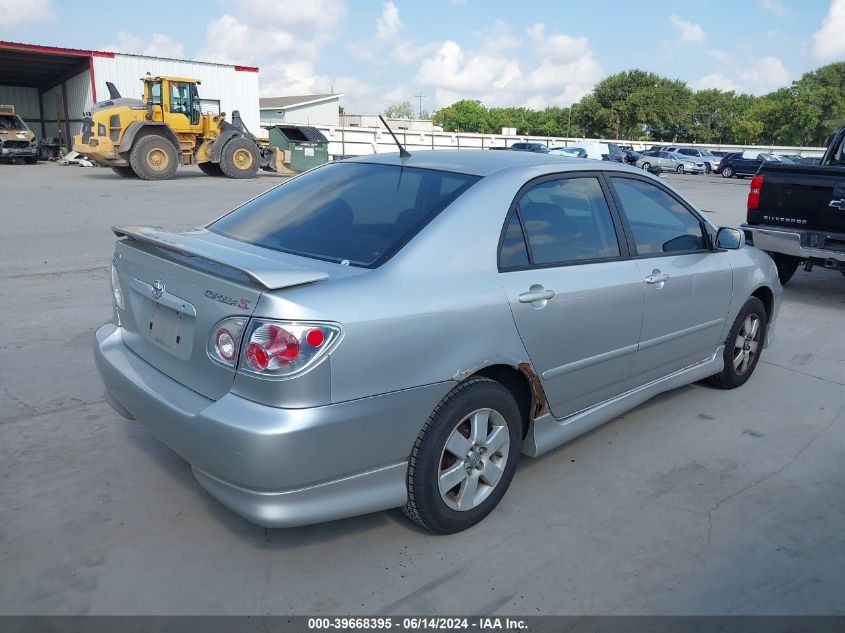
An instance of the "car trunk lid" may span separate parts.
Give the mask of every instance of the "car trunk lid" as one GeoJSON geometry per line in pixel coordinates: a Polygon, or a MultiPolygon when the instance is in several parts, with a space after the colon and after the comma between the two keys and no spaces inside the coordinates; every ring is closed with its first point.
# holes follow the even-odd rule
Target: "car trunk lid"
{"type": "Polygon", "coordinates": [[[318,270],[310,270],[294,265],[281,254],[238,242],[201,229],[180,233],[172,233],[153,227],[120,227],[112,229],[120,238],[116,248],[115,263],[124,295],[125,309],[120,315],[126,345],[147,362],[180,383],[211,399],[219,399],[230,389],[234,379],[234,370],[211,360],[207,352],[207,345],[215,325],[224,319],[232,317],[250,318],[262,292],[313,282],[328,277],[328,273],[318,270]]]}

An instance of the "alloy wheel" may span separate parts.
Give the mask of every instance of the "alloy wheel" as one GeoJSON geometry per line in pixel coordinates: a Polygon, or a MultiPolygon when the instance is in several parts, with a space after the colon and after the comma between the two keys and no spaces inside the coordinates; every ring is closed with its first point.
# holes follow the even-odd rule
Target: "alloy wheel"
{"type": "Polygon", "coordinates": [[[477,507],[484,502],[500,481],[507,463],[510,445],[510,434],[504,417],[495,409],[483,408],[472,412],[457,424],[449,436],[441,454],[438,473],[438,486],[442,500],[453,510],[466,511],[477,507]]]}
{"type": "Polygon", "coordinates": [[[733,360],[733,367],[737,375],[744,375],[753,364],[758,353],[762,330],[760,326],[760,319],[758,315],[752,313],[747,316],[740,329],[735,340],[733,360]]]}

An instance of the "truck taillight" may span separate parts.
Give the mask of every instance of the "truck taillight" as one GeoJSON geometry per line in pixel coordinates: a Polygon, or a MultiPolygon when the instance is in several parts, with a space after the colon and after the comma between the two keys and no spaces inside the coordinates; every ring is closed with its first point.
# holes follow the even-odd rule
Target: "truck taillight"
{"type": "Polygon", "coordinates": [[[340,340],[342,332],[339,326],[333,324],[252,319],[249,326],[245,349],[239,365],[239,371],[271,379],[280,379],[291,378],[306,372],[318,364],[337,344],[340,340]]]}
{"type": "Polygon", "coordinates": [[[760,194],[764,178],[764,174],[757,174],[753,176],[750,185],[747,202],[747,208],[750,210],[756,210],[759,208],[760,198],[760,194]]]}
{"type": "Polygon", "coordinates": [[[212,329],[207,345],[207,354],[212,361],[230,368],[235,368],[237,361],[237,354],[241,341],[244,328],[247,322],[246,318],[237,317],[225,319],[217,323],[212,329]]]}

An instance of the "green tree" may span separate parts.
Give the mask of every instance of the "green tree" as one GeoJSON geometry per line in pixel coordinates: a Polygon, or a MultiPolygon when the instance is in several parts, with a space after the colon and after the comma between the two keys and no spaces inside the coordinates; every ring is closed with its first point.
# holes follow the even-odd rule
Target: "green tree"
{"type": "Polygon", "coordinates": [[[455,132],[476,132],[487,133],[491,132],[489,114],[487,108],[477,100],[461,100],[445,108],[438,110],[433,117],[434,124],[442,127],[444,131],[455,132]]]}
{"type": "Polygon", "coordinates": [[[383,114],[386,118],[403,119],[410,119],[414,118],[414,112],[412,104],[407,101],[390,105],[385,108],[383,114]]]}

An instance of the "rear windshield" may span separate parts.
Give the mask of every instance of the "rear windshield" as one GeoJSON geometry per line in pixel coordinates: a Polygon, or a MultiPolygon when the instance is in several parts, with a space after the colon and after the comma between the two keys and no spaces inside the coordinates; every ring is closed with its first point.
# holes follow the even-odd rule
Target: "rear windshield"
{"type": "Polygon", "coordinates": [[[477,181],[480,177],[456,173],[388,165],[340,162],[310,171],[254,199],[207,227],[219,234],[266,248],[309,257],[370,268],[377,267],[393,255],[441,211],[477,181]]]}

